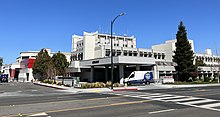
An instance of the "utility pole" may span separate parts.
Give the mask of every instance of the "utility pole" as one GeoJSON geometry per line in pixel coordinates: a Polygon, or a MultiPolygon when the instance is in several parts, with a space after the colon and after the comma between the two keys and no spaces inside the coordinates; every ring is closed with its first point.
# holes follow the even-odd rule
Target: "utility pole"
{"type": "Polygon", "coordinates": [[[113,25],[115,20],[119,17],[125,15],[125,13],[122,13],[118,15],[111,21],[111,83],[112,81],[111,86],[112,91],[113,89],[113,82],[114,84],[113,77],[114,64],[113,61],[113,40],[112,42],[113,38],[112,40],[113,36],[112,38],[113,29],[113,25]]]}

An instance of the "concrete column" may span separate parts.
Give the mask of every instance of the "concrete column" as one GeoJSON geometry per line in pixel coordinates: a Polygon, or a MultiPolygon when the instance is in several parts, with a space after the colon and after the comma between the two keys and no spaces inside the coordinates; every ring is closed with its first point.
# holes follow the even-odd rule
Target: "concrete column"
{"type": "Polygon", "coordinates": [[[91,66],[90,77],[90,81],[93,82],[94,82],[94,66],[91,66]]]}
{"type": "Polygon", "coordinates": [[[202,71],[201,80],[204,80],[204,73],[202,71]]]}
{"type": "Polygon", "coordinates": [[[140,65],[136,65],[136,71],[140,71],[140,65]]]}
{"type": "Polygon", "coordinates": [[[109,81],[108,80],[108,66],[105,66],[105,82],[109,81]]]}
{"type": "Polygon", "coordinates": [[[155,64],[153,67],[154,78],[155,80],[159,80],[159,73],[157,69],[157,66],[155,64]]]}
{"type": "Polygon", "coordinates": [[[214,71],[212,71],[211,74],[211,80],[215,79],[214,78],[214,71]]]}
{"type": "MultiPolygon", "coordinates": [[[[124,78],[124,66],[125,65],[121,64],[119,66],[119,74],[120,82],[121,80],[121,78],[124,78]]],[[[123,84],[122,83],[122,82],[119,83],[123,84]]]]}

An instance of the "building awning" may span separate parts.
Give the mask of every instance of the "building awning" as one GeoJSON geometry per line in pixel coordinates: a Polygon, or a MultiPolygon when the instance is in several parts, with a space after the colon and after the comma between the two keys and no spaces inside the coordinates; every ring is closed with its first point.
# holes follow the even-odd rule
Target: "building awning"
{"type": "MultiPolygon", "coordinates": [[[[129,56],[114,56],[113,58],[113,62],[115,65],[120,64],[136,65],[155,65],[155,59],[151,57],[145,57],[129,56]]],[[[105,57],[107,58],[100,58],[88,60],[84,60],[80,61],[80,66],[95,66],[110,65],[111,63],[111,58],[109,57],[105,57]]]]}

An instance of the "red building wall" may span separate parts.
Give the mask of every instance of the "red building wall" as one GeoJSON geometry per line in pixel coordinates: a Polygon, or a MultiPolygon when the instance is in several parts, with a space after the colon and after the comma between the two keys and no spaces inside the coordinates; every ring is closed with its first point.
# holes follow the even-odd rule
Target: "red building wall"
{"type": "Polygon", "coordinates": [[[35,60],[34,58],[29,58],[28,61],[28,65],[27,66],[28,68],[32,68],[33,64],[34,64],[35,60]]]}

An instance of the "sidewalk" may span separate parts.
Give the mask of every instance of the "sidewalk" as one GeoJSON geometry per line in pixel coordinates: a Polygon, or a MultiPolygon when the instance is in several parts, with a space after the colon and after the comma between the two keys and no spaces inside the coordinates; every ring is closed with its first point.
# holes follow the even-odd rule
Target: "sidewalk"
{"type": "Polygon", "coordinates": [[[80,93],[84,93],[105,92],[118,91],[135,90],[146,90],[161,89],[178,88],[183,88],[194,87],[198,87],[215,86],[220,86],[220,84],[197,84],[181,85],[164,84],[153,84],[141,86],[136,86],[120,87],[114,87],[112,91],[110,88],[93,88],[83,89],[71,87],[60,86],[58,85],[42,83],[38,82],[34,82],[35,85],[37,85],[53,88],[68,91],[66,92],[80,93]]]}
{"type": "Polygon", "coordinates": [[[47,87],[58,89],[63,90],[68,92],[79,93],[83,93],[96,92],[113,91],[111,89],[107,88],[95,88],[83,89],[71,87],[59,86],[60,85],[50,84],[38,82],[33,82],[33,84],[47,87]]]}
{"type": "Polygon", "coordinates": [[[200,87],[213,86],[220,86],[220,83],[215,83],[217,84],[195,84],[181,85],[177,85],[167,84],[157,85],[158,87],[165,88],[181,88],[194,87],[200,87]]]}

